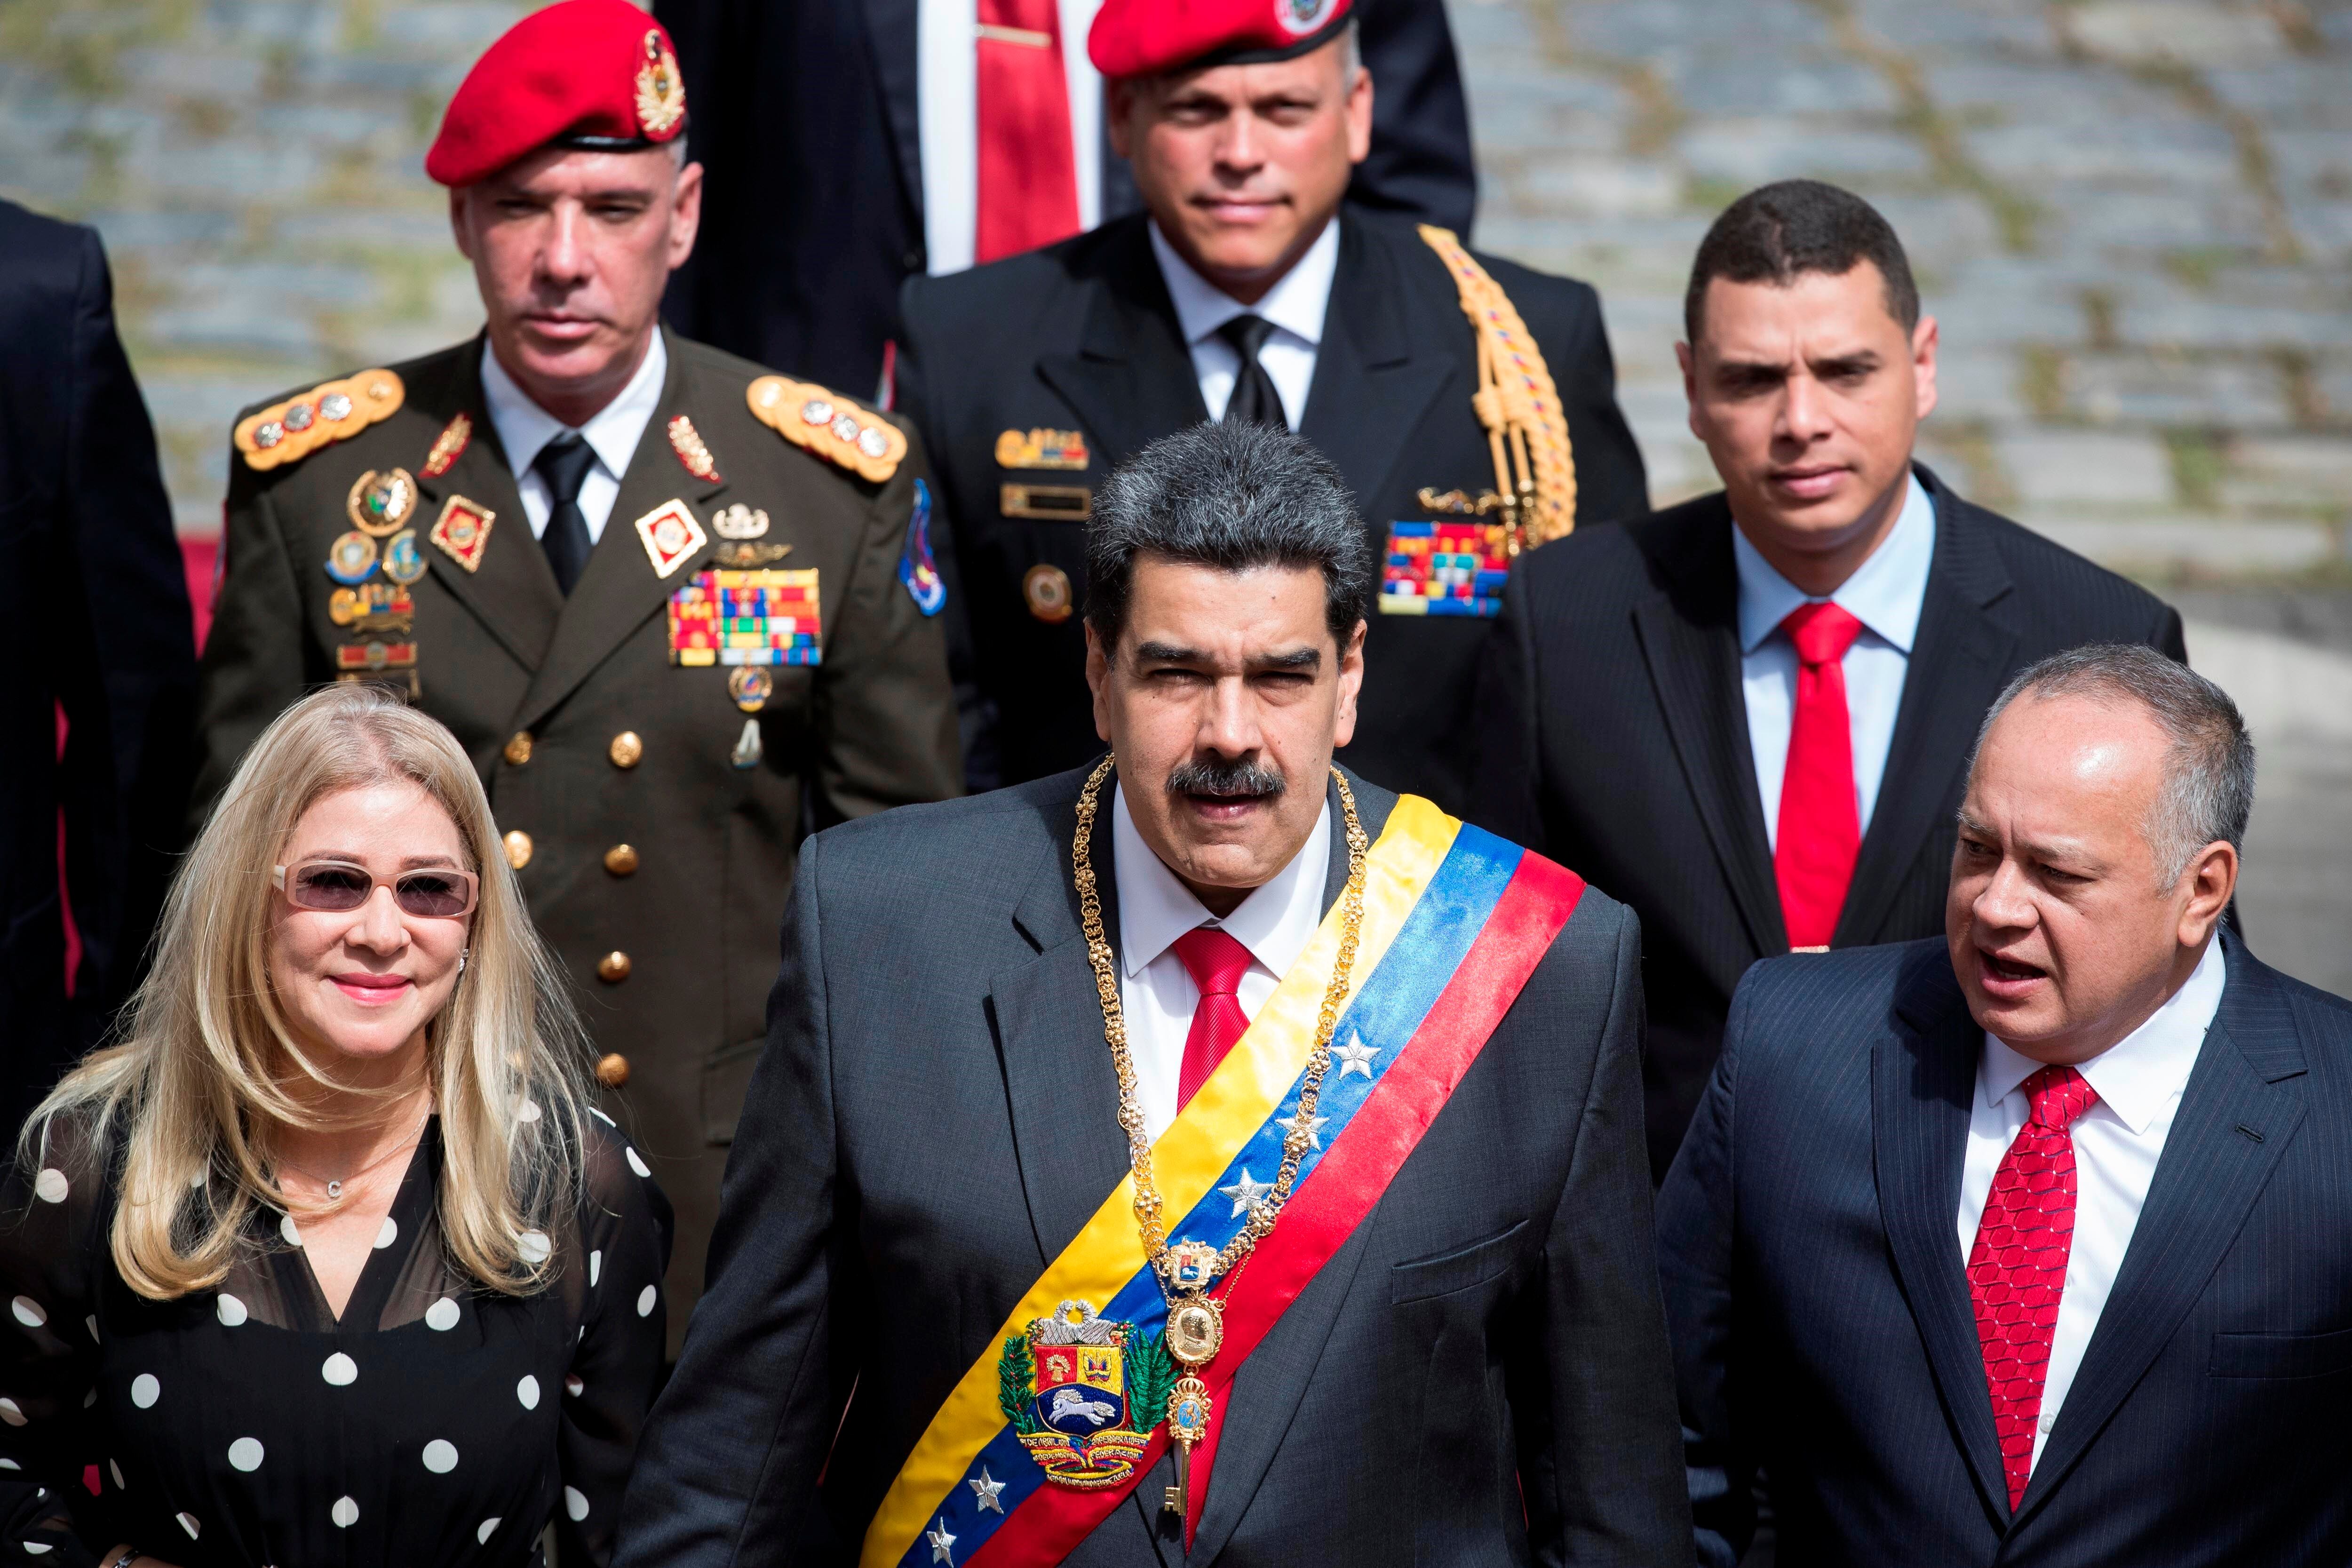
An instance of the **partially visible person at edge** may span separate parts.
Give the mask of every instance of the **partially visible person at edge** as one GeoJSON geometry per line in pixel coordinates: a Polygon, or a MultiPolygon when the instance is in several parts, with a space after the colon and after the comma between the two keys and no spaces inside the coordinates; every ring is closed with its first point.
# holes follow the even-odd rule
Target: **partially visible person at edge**
{"type": "Polygon", "coordinates": [[[632,1477],[619,1562],[626,1568],[745,1568],[790,1563],[1137,1564],[1175,1560],[1359,1568],[1425,1562],[1689,1563],[1689,1522],[1652,1241],[1636,1084],[1643,991],[1632,915],[1570,872],[1332,763],[1356,723],[1374,559],[1335,468],[1301,438],[1250,421],[1196,426],[1150,446],[1107,480],[1088,531],[1087,673],[1107,759],[968,802],[908,809],[818,835],[803,858],[787,917],[770,1037],[730,1163],[709,1283],[632,1477]]]}
{"type": "Polygon", "coordinates": [[[2147,592],[1965,499],[1914,457],[1918,426],[1936,407],[1940,326],[1922,307],[1903,245],[1883,216],[1856,195],[1815,181],[1790,181],[1750,191],[1718,216],[1693,262],[1680,354],[1692,431],[1706,447],[1725,489],[1651,516],[1548,545],[1514,573],[1479,695],[1476,820],[1580,869],[1634,908],[1643,923],[1650,1015],[1644,1068],[1653,1169],[1663,1178],[1715,1061],[1733,987],[1752,962],[1786,952],[1913,940],[1940,930],[1944,881],[1976,719],[2014,674],[2045,655],[2086,642],[2139,642],[2184,658],[2180,617],[2147,592]]]}
{"type": "Polygon", "coordinates": [[[1475,669],[1516,547],[1648,508],[1642,458],[1620,409],[1599,297],[1589,285],[1468,251],[1453,233],[1346,202],[1350,174],[1373,147],[1374,100],[1391,89],[1365,68],[1349,0],[1302,8],[1259,0],[1107,0],[1089,32],[1088,52],[1108,82],[1106,121],[1147,208],[1053,247],[906,287],[898,405],[922,431],[952,523],[961,591],[949,616],[968,618],[975,672],[966,777],[974,790],[1020,783],[1079,765],[1097,748],[1078,609],[1088,593],[1083,522],[1108,470],[1152,440],[1206,419],[1258,421],[1301,433],[1336,466],[1366,516],[1367,543],[1385,563],[1365,648],[1369,681],[1345,763],[1458,813],[1467,798],[1475,669]]]}
{"type": "Polygon", "coordinates": [[[686,155],[687,102],[666,35],[628,0],[564,0],[526,16],[489,47],[456,91],[427,159],[488,313],[481,335],[419,360],[342,378],[253,409],[236,425],[226,516],[226,571],[204,665],[198,810],[215,797],[262,727],[311,686],[334,679],[386,684],[450,727],[483,777],[534,922],[562,962],[593,1039],[602,1103],[626,1125],[677,1203],[678,1235],[668,1286],[682,1323],[700,1282],[727,1143],[760,1041],[777,921],[807,827],[960,792],[961,770],[920,450],[890,417],[678,337],[657,320],[664,281],[696,243],[701,175],[686,155]]]}
{"type": "Polygon", "coordinates": [[[249,751],[173,883],[155,963],[113,1044],[69,1074],[26,1128],[0,1225],[0,1289],[13,1298],[13,1321],[0,1335],[0,1500],[7,1538],[47,1562],[86,1564],[533,1564],[551,1519],[564,1563],[608,1561],[623,1482],[662,1363],[670,1206],[633,1149],[589,1104],[581,1031],[550,957],[530,927],[475,770],[445,728],[370,687],[317,692],[278,719],[249,751]]]}

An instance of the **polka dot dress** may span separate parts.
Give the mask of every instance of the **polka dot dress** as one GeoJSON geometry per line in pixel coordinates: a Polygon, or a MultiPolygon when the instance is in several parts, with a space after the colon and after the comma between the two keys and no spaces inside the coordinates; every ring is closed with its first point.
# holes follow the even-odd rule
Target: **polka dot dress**
{"type": "Polygon", "coordinates": [[[106,1234],[114,1198],[99,1159],[52,1145],[38,1167],[13,1174],[0,1209],[0,1296],[10,1300],[0,1347],[0,1560],[82,1563],[120,1540],[184,1568],[332,1563],[346,1568],[532,1564],[541,1531],[552,1521],[565,1567],[609,1561],[628,1463],[660,1369],[667,1325],[659,1288],[669,1253],[670,1205],[619,1133],[591,1122],[586,1199],[576,1217],[523,1237],[524,1255],[556,1259],[555,1280],[520,1299],[473,1288],[448,1261],[436,1208],[441,1162],[437,1123],[429,1126],[340,1320],[319,1290],[293,1222],[274,1212],[254,1217],[251,1251],[217,1288],[163,1303],[136,1296],[114,1271],[106,1234]]]}

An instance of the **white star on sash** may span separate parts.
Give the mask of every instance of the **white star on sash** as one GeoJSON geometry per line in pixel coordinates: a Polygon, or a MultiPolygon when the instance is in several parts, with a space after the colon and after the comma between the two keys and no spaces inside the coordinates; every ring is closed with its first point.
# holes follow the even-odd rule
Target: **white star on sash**
{"type": "Polygon", "coordinates": [[[1003,1513],[999,1495],[1007,1483],[993,1480],[985,1466],[980,1478],[975,1479],[968,1479],[967,1484],[978,1495],[980,1510],[1003,1513]]]}
{"type": "Polygon", "coordinates": [[[1372,1075],[1370,1064],[1378,1053],[1376,1048],[1363,1044],[1359,1034],[1351,1030],[1349,1044],[1334,1047],[1333,1055],[1342,1062],[1341,1077],[1355,1073],[1370,1079],[1372,1075]]]}
{"type": "Polygon", "coordinates": [[[1237,1183],[1219,1189],[1220,1194],[1234,1200],[1231,1217],[1241,1217],[1266,1194],[1272,1190],[1272,1184],[1256,1182],[1244,1166],[1237,1183]]]}
{"type": "Polygon", "coordinates": [[[933,1549],[933,1563],[952,1564],[951,1548],[957,1538],[945,1531],[943,1516],[936,1521],[933,1531],[926,1532],[926,1538],[933,1549]]]}
{"type": "MultiPolygon", "coordinates": [[[[1317,1116],[1306,1121],[1305,1130],[1307,1145],[1310,1149],[1320,1150],[1319,1131],[1329,1119],[1324,1116],[1317,1116]]],[[[1299,1131],[1304,1115],[1303,1109],[1293,1117],[1280,1123],[1286,1131],[1299,1131]]]]}

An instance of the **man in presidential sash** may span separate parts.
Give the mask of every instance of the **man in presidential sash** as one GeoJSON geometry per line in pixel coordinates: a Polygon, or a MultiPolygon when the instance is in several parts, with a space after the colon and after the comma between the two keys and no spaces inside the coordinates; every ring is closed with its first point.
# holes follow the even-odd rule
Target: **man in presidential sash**
{"type": "Polygon", "coordinates": [[[1643,1009],[1634,917],[1568,870],[1331,764],[1355,726],[1374,557],[1338,471],[1290,432],[1242,421],[1192,426],[1148,446],[1106,480],[1088,524],[1087,672],[1107,756],[1087,768],[958,803],[908,807],[816,835],[798,865],[765,1046],[730,1160],[706,1292],[641,1447],[615,1562],[623,1568],[856,1562],[867,1568],[1067,1563],[1688,1563],[1688,1510],[1654,1252],[1637,1061],[1643,1009]]]}

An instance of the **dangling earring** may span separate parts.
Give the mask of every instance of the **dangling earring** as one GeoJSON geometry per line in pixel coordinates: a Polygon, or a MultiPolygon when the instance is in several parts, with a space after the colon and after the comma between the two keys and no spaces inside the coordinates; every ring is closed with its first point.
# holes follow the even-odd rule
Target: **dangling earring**
{"type": "Polygon", "coordinates": [[[470,947],[461,949],[457,967],[457,973],[461,976],[467,966],[470,953],[470,947]]]}

